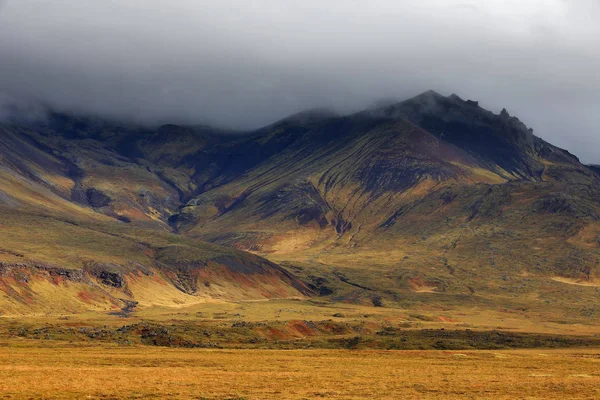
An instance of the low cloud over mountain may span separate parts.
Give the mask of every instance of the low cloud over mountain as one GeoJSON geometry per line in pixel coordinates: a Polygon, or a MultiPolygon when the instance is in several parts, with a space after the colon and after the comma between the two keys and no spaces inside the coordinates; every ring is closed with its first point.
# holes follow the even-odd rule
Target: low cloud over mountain
{"type": "Polygon", "coordinates": [[[478,100],[497,113],[504,107],[530,123],[537,134],[579,155],[585,162],[600,162],[591,150],[598,145],[600,82],[597,72],[600,68],[600,7],[597,1],[532,0],[526,1],[425,0],[420,2],[380,0],[365,2],[335,0],[294,2],[277,0],[177,1],[166,3],[157,1],[73,1],[6,0],[0,4],[0,92],[22,99],[40,101],[60,109],[127,118],[150,123],[162,122],[207,123],[243,129],[255,128],[306,108],[329,107],[345,112],[358,110],[383,98],[405,98],[431,88],[447,95],[454,92],[478,100]]]}

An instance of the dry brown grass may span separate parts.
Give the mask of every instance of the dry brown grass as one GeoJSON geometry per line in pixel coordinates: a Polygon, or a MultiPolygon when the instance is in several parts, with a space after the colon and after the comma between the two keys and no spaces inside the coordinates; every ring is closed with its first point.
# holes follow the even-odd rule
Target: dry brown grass
{"type": "Polygon", "coordinates": [[[0,397],[5,398],[38,398],[57,399],[86,398],[265,399],[302,399],[325,398],[336,399],[461,398],[486,398],[503,399],[526,398],[596,398],[600,395],[599,350],[545,350],[493,352],[483,351],[456,352],[448,351],[339,351],[191,350],[138,347],[30,347],[24,342],[11,342],[0,349],[0,397]]]}

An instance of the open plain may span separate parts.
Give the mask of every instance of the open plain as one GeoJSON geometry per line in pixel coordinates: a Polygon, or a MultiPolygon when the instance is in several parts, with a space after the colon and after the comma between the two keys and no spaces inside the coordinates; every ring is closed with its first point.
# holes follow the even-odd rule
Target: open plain
{"type": "Polygon", "coordinates": [[[600,349],[572,350],[446,351],[296,350],[235,350],[177,349],[98,345],[34,343],[18,341],[9,343],[3,342],[0,348],[0,397],[8,399],[166,399],[350,399],[436,399],[442,399],[591,399],[600,397],[600,349]]]}

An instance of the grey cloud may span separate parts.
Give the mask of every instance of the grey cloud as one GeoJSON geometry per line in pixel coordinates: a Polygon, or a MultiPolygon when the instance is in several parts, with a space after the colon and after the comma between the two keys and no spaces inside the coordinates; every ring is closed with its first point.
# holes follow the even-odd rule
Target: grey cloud
{"type": "Polygon", "coordinates": [[[496,112],[505,107],[535,129],[536,134],[579,155],[585,162],[600,162],[599,146],[600,104],[600,3],[596,0],[563,1],[559,0],[423,0],[419,1],[373,0],[368,2],[353,0],[179,0],[175,1],[91,0],[6,0],[0,11],[0,91],[13,97],[46,102],[58,108],[138,120],[151,123],[168,121],[194,123],[205,122],[238,128],[255,128],[306,108],[327,107],[344,112],[359,110],[382,98],[404,98],[429,89],[474,99],[496,112]]]}

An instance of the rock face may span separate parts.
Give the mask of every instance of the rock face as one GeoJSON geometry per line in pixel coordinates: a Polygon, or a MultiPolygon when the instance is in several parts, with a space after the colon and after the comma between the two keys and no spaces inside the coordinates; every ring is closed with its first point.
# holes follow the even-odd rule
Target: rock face
{"type": "Polygon", "coordinates": [[[89,188],[86,192],[86,197],[88,202],[92,207],[97,208],[101,208],[109,205],[113,201],[110,197],[98,190],[94,188],[89,188]]]}
{"type": "Polygon", "coordinates": [[[430,91],[402,102],[386,104],[344,117],[320,109],[295,115],[253,132],[228,132],[208,127],[165,126],[149,129],[51,112],[43,124],[1,124],[0,151],[0,245],[15,253],[0,253],[0,262],[43,262],[85,272],[86,285],[95,285],[110,297],[154,305],[169,296],[185,303],[190,297],[253,298],[300,296],[314,293],[335,296],[332,282],[339,282],[373,298],[375,291],[399,299],[404,292],[433,292],[527,296],[544,286],[525,283],[523,276],[555,277],[595,282],[600,262],[600,167],[582,165],[575,156],[536,137],[531,129],[504,109],[497,115],[480,107],[477,102],[430,91]],[[268,260],[236,250],[251,251],[273,259],[304,263],[298,270],[312,290],[286,270],[268,260]],[[324,263],[336,273],[321,277],[316,266],[324,263]],[[501,283],[489,281],[488,276],[506,277],[501,283]],[[160,287],[169,287],[169,295],[160,295],[160,287]],[[382,274],[366,273],[377,265],[382,274]],[[364,282],[356,283],[351,273],[357,273],[364,282]]]}

